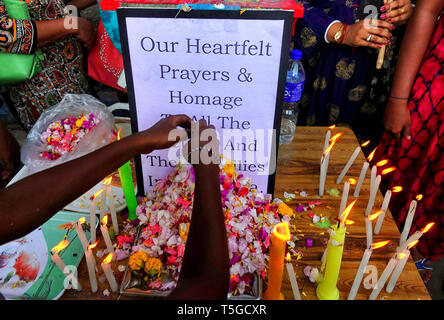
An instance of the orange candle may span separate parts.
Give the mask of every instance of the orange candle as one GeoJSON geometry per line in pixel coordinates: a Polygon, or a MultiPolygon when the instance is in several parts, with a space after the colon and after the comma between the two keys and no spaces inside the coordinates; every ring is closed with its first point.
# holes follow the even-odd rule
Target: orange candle
{"type": "Polygon", "coordinates": [[[290,232],[289,228],[288,223],[284,222],[278,224],[274,226],[273,231],[271,237],[271,242],[269,262],[268,283],[266,292],[264,294],[264,300],[282,300],[285,298],[280,291],[284,266],[284,262],[285,250],[286,242],[290,240],[290,232]]]}

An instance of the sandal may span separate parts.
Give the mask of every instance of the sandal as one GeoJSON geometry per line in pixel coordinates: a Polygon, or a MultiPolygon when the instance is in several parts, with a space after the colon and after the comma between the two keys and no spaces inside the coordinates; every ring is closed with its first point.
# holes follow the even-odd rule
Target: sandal
{"type": "MultiPolygon", "coordinates": [[[[415,260],[415,265],[417,268],[418,272],[424,270],[432,270],[432,267],[426,264],[430,262],[431,261],[423,257],[423,259],[416,261],[415,260]]],[[[423,283],[428,283],[428,282],[430,279],[427,281],[423,283]]]]}

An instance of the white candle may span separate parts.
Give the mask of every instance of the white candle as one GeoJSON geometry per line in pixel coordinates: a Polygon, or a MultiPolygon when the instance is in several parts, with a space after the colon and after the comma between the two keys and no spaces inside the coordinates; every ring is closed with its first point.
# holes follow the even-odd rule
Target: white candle
{"type": "Polygon", "coordinates": [[[361,149],[360,145],[359,147],[358,145],[346,164],[336,181],[336,184],[339,184],[342,180],[354,162],[359,153],[361,149]]]}
{"type": "Polygon", "coordinates": [[[372,236],[373,233],[372,228],[372,221],[367,217],[365,217],[366,234],[367,244],[367,248],[370,247],[371,247],[373,241],[372,236]]]}
{"type": "Polygon", "coordinates": [[[87,250],[88,245],[88,241],[85,234],[83,230],[83,224],[85,221],[86,220],[85,217],[83,217],[78,220],[78,221],[75,228],[76,231],[80,241],[83,247],[84,251],[87,250]]]}
{"type": "Polygon", "coordinates": [[[96,274],[95,269],[96,265],[96,261],[93,254],[92,250],[97,244],[97,242],[89,246],[85,252],[85,257],[87,264],[88,271],[90,283],[91,290],[93,293],[97,292],[98,288],[96,274]]]}
{"type": "Polygon", "coordinates": [[[330,144],[330,141],[329,141],[331,137],[331,130],[328,130],[326,133],[324,143],[324,145],[323,151],[324,153],[330,144]]]}
{"type": "Polygon", "coordinates": [[[364,254],[362,258],[351,289],[348,298],[348,300],[354,300],[361,283],[364,272],[367,266],[372,253],[372,251],[371,247],[368,247],[364,252],[364,254]]]}
{"type": "Polygon", "coordinates": [[[369,166],[369,164],[368,162],[364,162],[358,181],[358,182],[355,189],[354,193],[354,197],[358,197],[364,180],[369,166]]]}
{"type": "Polygon", "coordinates": [[[114,248],[108,232],[107,223],[107,215],[105,215],[102,220],[101,226],[100,227],[102,235],[109,253],[113,253],[114,255],[114,248]]]}
{"type": "Polygon", "coordinates": [[[350,187],[350,183],[348,181],[344,183],[343,192],[338,215],[338,219],[341,216],[344,211],[345,210],[348,198],[349,191],[350,187]]]}
{"type": "Polygon", "coordinates": [[[373,190],[376,179],[377,173],[377,167],[375,166],[373,166],[371,170],[370,188],[370,193],[373,190]]]}
{"type": "Polygon", "coordinates": [[[65,271],[66,266],[60,257],[57,253],[51,253],[51,258],[54,263],[55,263],[62,273],[66,272],[65,271]]]}
{"type": "Polygon", "coordinates": [[[410,251],[407,249],[401,252],[401,253],[406,256],[404,257],[398,261],[392,275],[386,288],[386,292],[391,293],[393,290],[401,273],[403,270],[408,259],[410,255],[410,251]]]}
{"type": "Polygon", "coordinates": [[[113,227],[115,234],[118,234],[119,232],[119,228],[118,223],[115,206],[114,200],[114,196],[112,191],[112,187],[109,183],[107,186],[107,201],[109,205],[110,209],[110,213],[113,226],[113,227]]]}
{"type": "Polygon", "coordinates": [[[294,270],[292,263],[289,260],[289,254],[287,254],[287,261],[286,266],[290,281],[294,297],[295,300],[301,300],[301,296],[300,295],[298,286],[294,270]]]}
{"type": "Polygon", "coordinates": [[[97,242],[96,241],[96,205],[95,200],[99,194],[103,192],[103,189],[102,189],[97,192],[91,197],[90,206],[90,239],[91,243],[97,242]]]}
{"type": "Polygon", "coordinates": [[[328,159],[324,154],[321,159],[320,172],[320,176],[319,195],[321,197],[323,197],[324,193],[325,184],[327,171],[328,169],[328,159]]]}
{"type": "Polygon", "coordinates": [[[102,192],[100,198],[100,220],[102,219],[105,213],[106,209],[106,204],[107,200],[106,193],[104,191],[106,190],[107,186],[106,184],[102,184],[102,192]]]}
{"type": "Polygon", "coordinates": [[[388,278],[392,272],[396,265],[398,261],[396,257],[396,253],[395,256],[391,258],[389,262],[381,275],[378,280],[376,285],[373,290],[370,296],[369,295],[369,300],[375,300],[384,286],[388,278]]]}
{"type": "Polygon", "coordinates": [[[412,223],[415,213],[417,205],[417,201],[416,200],[412,200],[410,204],[409,211],[408,211],[403,230],[401,236],[400,241],[400,245],[401,245],[406,241],[410,231],[412,223]]]}
{"type": "Polygon", "coordinates": [[[117,292],[118,288],[118,285],[113,273],[110,263],[113,257],[113,255],[111,252],[103,261],[101,264],[101,266],[104,272],[112,291],[113,292],[117,292]]]}
{"type": "Polygon", "coordinates": [[[372,188],[371,187],[370,194],[368,204],[365,212],[365,216],[368,216],[373,208],[374,204],[378,189],[379,189],[379,185],[381,181],[381,177],[379,174],[376,178],[372,188]]]}
{"type": "Polygon", "coordinates": [[[386,212],[388,208],[392,193],[391,190],[387,190],[381,208],[382,213],[379,215],[377,221],[375,225],[374,232],[375,234],[379,234],[385,215],[386,212]]]}

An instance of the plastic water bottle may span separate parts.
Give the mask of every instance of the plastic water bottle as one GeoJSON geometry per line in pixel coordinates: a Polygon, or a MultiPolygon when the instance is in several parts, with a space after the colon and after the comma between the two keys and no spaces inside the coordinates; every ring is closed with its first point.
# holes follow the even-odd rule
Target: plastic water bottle
{"type": "Polygon", "coordinates": [[[296,49],[291,51],[287,73],[284,99],[280,135],[280,144],[288,144],[293,140],[299,111],[301,97],[305,80],[305,72],[301,62],[302,52],[296,49]]]}

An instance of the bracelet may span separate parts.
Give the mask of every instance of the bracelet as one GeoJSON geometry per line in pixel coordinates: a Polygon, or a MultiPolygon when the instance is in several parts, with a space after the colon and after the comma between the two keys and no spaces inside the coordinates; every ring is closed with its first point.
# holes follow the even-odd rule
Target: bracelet
{"type": "Polygon", "coordinates": [[[343,29],[341,37],[338,42],[339,44],[343,44],[342,43],[345,38],[346,31],[347,27],[347,24],[345,23],[343,23],[343,29]]]}
{"type": "Polygon", "coordinates": [[[389,98],[400,100],[409,100],[409,98],[395,97],[391,95],[389,95],[389,98]]]}

